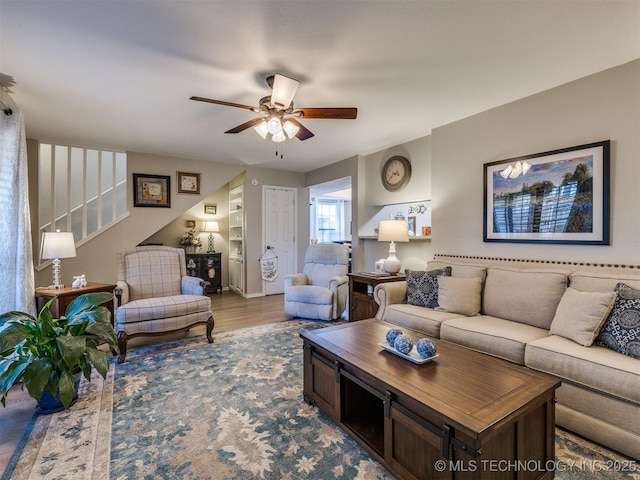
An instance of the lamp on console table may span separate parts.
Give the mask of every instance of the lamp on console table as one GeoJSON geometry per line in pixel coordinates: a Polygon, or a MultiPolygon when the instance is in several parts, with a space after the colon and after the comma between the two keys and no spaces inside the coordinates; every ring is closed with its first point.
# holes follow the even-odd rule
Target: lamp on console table
{"type": "Polygon", "coordinates": [[[408,231],[408,225],[406,220],[384,220],[379,223],[378,241],[390,241],[389,254],[383,265],[384,271],[390,274],[397,274],[400,270],[401,264],[396,255],[395,242],[409,242],[408,231]]]}
{"type": "Polygon", "coordinates": [[[61,265],[60,258],[67,258],[76,257],[75,242],[72,232],[61,232],[58,230],[55,232],[43,232],[41,247],[41,259],[53,259],[53,284],[50,288],[58,289],[64,287],[61,281],[61,265]]]}
{"type": "Polygon", "coordinates": [[[219,232],[219,226],[217,221],[205,221],[203,232],[209,232],[208,245],[207,253],[215,253],[214,244],[214,238],[213,233],[219,232]]]}

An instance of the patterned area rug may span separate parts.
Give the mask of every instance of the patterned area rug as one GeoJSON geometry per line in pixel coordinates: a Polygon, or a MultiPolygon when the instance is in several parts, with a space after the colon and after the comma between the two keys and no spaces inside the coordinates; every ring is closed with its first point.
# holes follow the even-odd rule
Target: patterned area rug
{"type": "MultiPolygon", "coordinates": [[[[92,383],[82,382],[80,400],[69,411],[47,416],[35,416],[1,480],[88,479],[94,480],[155,479],[323,479],[394,479],[390,474],[320,412],[302,401],[302,343],[298,333],[304,329],[324,327],[322,323],[296,320],[218,334],[211,346],[198,337],[132,349],[125,364],[113,366],[105,382],[98,376],[92,383]]],[[[640,472],[623,471],[615,466],[628,466],[627,470],[640,469],[637,464],[558,428],[556,435],[557,468],[555,477],[559,479],[640,479],[640,472]]]]}

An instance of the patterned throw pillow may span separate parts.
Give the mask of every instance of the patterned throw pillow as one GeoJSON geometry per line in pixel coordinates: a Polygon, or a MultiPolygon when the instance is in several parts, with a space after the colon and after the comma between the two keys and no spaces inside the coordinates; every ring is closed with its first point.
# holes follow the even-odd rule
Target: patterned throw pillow
{"type": "Polygon", "coordinates": [[[448,266],[441,269],[426,271],[415,271],[406,269],[405,272],[407,287],[407,299],[406,303],[418,306],[434,308],[438,306],[438,282],[437,278],[440,276],[451,276],[451,267],[448,266]]]}
{"type": "Polygon", "coordinates": [[[640,359],[640,290],[634,289],[623,283],[618,283],[614,289],[617,294],[617,298],[612,311],[608,318],[605,322],[595,342],[596,345],[604,346],[623,354],[640,359]]]}

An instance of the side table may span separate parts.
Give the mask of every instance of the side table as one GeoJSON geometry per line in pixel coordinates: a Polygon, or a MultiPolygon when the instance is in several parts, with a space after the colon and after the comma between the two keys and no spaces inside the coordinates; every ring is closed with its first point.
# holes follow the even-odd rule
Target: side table
{"type": "Polygon", "coordinates": [[[349,281],[349,322],[375,317],[378,310],[378,306],[373,297],[373,293],[375,286],[381,283],[404,280],[405,275],[390,275],[378,276],[361,272],[359,273],[348,273],[349,281]]]}
{"type": "MultiPolygon", "coordinates": [[[[57,297],[50,306],[51,312],[54,318],[58,318],[65,313],[68,305],[76,298],[82,294],[104,292],[113,293],[116,286],[115,284],[106,284],[89,282],[86,287],[74,288],[70,286],[56,289],[46,287],[36,288],[35,293],[36,305],[38,313],[45,304],[54,297],[57,297]]],[[[115,319],[114,300],[102,304],[111,312],[111,323],[114,324],[115,319]]]]}

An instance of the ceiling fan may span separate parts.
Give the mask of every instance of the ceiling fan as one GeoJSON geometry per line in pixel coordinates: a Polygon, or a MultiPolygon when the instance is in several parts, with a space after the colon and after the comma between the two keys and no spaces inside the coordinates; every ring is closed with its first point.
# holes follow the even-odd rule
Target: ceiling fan
{"type": "Polygon", "coordinates": [[[275,74],[266,78],[267,83],[272,89],[272,95],[261,98],[258,108],[246,105],[194,96],[189,98],[193,100],[246,109],[263,115],[253,119],[224,132],[230,134],[239,133],[251,127],[264,139],[270,138],[273,142],[281,142],[295,136],[300,140],[307,140],[315,135],[298,121],[298,119],[355,119],[357,115],[357,108],[294,108],[293,99],[299,85],[299,81],[281,74],[275,74]]]}

